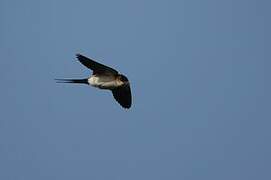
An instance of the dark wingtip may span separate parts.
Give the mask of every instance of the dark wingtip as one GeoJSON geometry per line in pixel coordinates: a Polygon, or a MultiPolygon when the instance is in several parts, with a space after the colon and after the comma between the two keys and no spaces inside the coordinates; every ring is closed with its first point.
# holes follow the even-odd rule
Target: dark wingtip
{"type": "Polygon", "coordinates": [[[82,54],[78,53],[77,52],[76,57],[79,61],[80,58],[84,57],[82,54]]]}
{"type": "Polygon", "coordinates": [[[130,103],[123,103],[121,104],[119,103],[123,108],[128,110],[129,109],[130,109],[132,105],[131,101],[130,103]]]}
{"type": "Polygon", "coordinates": [[[127,110],[131,108],[131,103],[130,105],[122,106],[123,108],[127,109],[127,110]]]}

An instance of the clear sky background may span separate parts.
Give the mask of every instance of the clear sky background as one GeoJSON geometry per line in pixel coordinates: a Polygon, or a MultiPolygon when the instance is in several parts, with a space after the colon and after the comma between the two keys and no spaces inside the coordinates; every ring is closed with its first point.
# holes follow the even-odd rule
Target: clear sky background
{"type": "Polygon", "coordinates": [[[178,180],[182,179],[191,180],[206,179],[211,180],[270,179],[271,155],[270,70],[271,65],[270,22],[270,1],[260,0],[178,0],[174,1],[150,0],[88,0],[60,1],[50,0],[0,0],[0,93],[0,180],[46,180],[50,179],[111,180],[178,180]],[[131,82],[133,97],[133,104],[130,110],[123,109],[114,100],[110,91],[102,91],[83,85],[56,84],[53,78],[86,78],[92,73],[75,59],[75,53],[81,53],[118,70],[127,76],[131,82]]]}

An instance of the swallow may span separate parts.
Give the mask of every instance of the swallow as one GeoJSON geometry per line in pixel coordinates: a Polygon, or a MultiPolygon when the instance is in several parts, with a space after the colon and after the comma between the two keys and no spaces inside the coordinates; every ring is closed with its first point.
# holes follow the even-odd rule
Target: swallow
{"type": "Polygon", "coordinates": [[[130,109],[129,108],[131,107],[132,103],[132,98],[130,84],[128,78],[122,74],[121,74],[116,70],[112,68],[97,62],[91,59],[80,54],[76,54],[76,56],[80,63],[81,63],[86,67],[92,70],[93,72],[91,76],[87,78],[83,79],[54,79],[59,83],[67,83],[84,84],[92,86],[100,89],[109,90],[112,92],[113,96],[118,103],[124,108],[130,109]]]}

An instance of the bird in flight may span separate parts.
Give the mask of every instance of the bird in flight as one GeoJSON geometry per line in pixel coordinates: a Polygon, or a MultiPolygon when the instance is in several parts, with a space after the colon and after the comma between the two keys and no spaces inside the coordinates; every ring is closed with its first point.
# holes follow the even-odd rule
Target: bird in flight
{"type": "Polygon", "coordinates": [[[132,98],[129,80],[128,80],[126,76],[123,75],[118,73],[118,71],[112,68],[99,63],[95,61],[80,54],[75,55],[79,61],[85,66],[93,71],[92,75],[88,78],[82,79],[56,79],[58,84],[59,83],[73,83],[90,85],[92,86],[100,89],[111,90],[114,98],[123,108],[130,108],[132,103],[132,98]]]}

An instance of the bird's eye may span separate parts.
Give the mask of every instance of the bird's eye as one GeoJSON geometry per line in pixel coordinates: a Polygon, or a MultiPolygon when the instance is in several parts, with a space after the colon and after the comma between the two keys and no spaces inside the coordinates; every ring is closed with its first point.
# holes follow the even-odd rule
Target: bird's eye
{"type": "Polygon", "coordinates": [[[125,82],[128,82],[128,80],[125,76],[121,75],[121,80],[125,82]]]}

